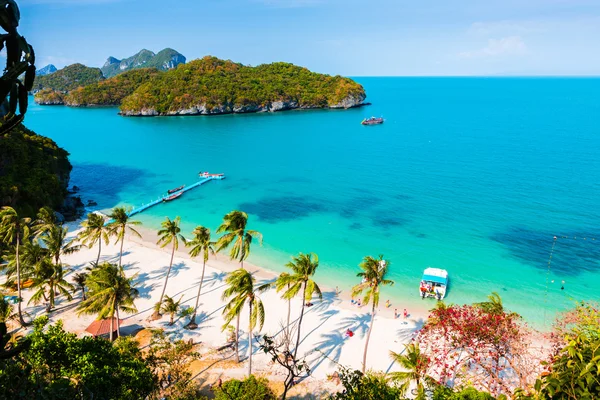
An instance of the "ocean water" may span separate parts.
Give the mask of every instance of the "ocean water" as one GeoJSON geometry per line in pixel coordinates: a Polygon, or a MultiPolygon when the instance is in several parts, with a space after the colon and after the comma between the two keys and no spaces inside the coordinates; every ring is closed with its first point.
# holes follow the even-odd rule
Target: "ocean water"
{"type": "Polygon", "coordinates": [[[85,109],[32,105],[25,121],[28,128],[52,138],[71,153],[72,183],[80,187],[83,199],[94,199],[102,210],[119,204],[138,205],[153,199],[170,188],[195,182],[199,171],[224,172],[227,180],[212,182],[184,194],[179,200],[155,207],[135,217],[151,228],[157,228],[165,216],[182,218],[184,231],[190,232],[198,223],[216,229],[225,213],[237,208],[250,214],[249,227],[264,233],[264,247],[254,246],[250,261],[279,272],[297,252],[315,252],[320,256],[318,282],[345,290],[357,282],[358,265],[364,256],[383,254],[390,262],[390,277],[396,284],[383,293],[400,309],[434,304],[418,298],[418,285],[423,269],[429,266],[447,269],[452,280],[447,300],[454,303],[481,301],[492,291],[499,292],[508,308],[518,312],[538,328],[549,325],[555,313],[572,305],[573,300],[599,300],[600,280],[600,79],[538,78],[356,78],[365,87],[371,106],[357,109],[200,117],[124,118],[113,108],[85,109]],[[384,125],[363,127],[359,121],[371,115],[385,117],[384,125]],[[554,239],[557,235],[550,267],[548,263],[554,239]]]}

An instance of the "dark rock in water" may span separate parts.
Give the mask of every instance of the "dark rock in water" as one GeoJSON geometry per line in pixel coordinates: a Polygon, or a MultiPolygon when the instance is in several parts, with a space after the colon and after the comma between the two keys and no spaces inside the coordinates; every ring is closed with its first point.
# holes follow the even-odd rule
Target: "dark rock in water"
{"type": "Polygon", "coordinates": [[[63,216],[65,221],[72,221],[76,220],[84,215],[85,211],[85,206],[82,201],[80,196],[69,195],[66,198],[62,206],[59,211],[63,216]]]}
{"type": "Polygon", "coordinates": [[[88,206],[96,206],[98,205],[97,202],[96,202],[93,200],[88,200],[87,205],[88,206]]]}
{"type": "Polygon", "coordinates": [[[74,192],[77,192],[81,189],[77,186],[75,184],[72,188],[73,193],[74,192]]]}

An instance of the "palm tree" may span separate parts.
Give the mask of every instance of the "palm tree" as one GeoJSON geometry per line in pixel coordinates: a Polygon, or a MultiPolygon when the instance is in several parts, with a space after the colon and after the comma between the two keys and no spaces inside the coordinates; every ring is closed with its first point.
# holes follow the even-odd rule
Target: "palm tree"
{"type": "Polygon", "coordinates": [[[84,272],[82,273],[78,273],[74,274],[73,279],[74,284],[75,282],[75,290],[73,291],[81,290],[82,294],[82,301],[86,301],[85,287],[86,289],[86,280],[88,276],[88,274],[84,272]]]}
{"type": "Polygon", "coordinates": [[[111,323],[110,340],[113,341],[114,324],[114,320],[117,319],[117,336],[120,336],[120,329],[119,310],[128,313],[133,313],[138,312],[133,302],[139,295],[138,290],[133,287],[133,281],[136,276],[128,278],[124,276],[122,269],[116,264],[106,263],[102,263],[92,270],[86,280],[88,288],[88,298],[80,303],[78,307],[78,314],[98,314],[98,319],[110,318],[111,323]]]}
{"type": "Polygon", "coordinates": [[[160,307],[160,313],[170,314],[170,320],[169,325],[174,325],[174,318],[175,314],[179,311],[181,302],[183,294],[177,302],[171,297],[165,295],[162,303],[160,307]]]}
{"type": "MultiPolygon", "coordinates": [[[[278,293],[285,290],[285,292],[289,291],[291,286],[289,276],[290,278],[290,273],[282,272],[278,277],[274,283],[275,288],[278,293]]],[[[290,336],[290,327],[291,305],[291,297],[287,301],[288,310],[287,311],[287,319],[286,328],[285,343],[286,351],[289,351],[289,342],[291,341],[290,336]]],[[[284,296],[281,297],[284,298],[284,296]]]]}
{"type": "Polygon", "coordinates": [[[352,297],[364,294],[363,303],[365,305],[372,304],[371,320],[366,340],[363,358],[362,372],[364,373],[366,369],[366,361],[369,342],[380,297],[380,286],[387,285],[393,285],[394,281],[385,279],[390,262],[384,260],[381,254],[378,259],[368,256],[364,258],[362,263],[359,265],[362,271],[356,275],[362,278],[362,282],[352,289],[352,297]]]}
{"type": "Polygon", "coordinates": [[[59,264],[61,255],[66,254],[71,254],[79,250],[81,246],[75,244],[73,240],[67,241],[68,228],[63,226],[51,225],[41,236],[41,240],[53,259],[55,264],[59,264]]]}
{"type": "Polygon", "coordinates": [[[429,365],[429,359],[421,353],[418,344],[410,343],[405,346],[405,354],[396,353],[390,350],[390,355],[391,359],[405,370],[400,372],[391,372],[389,375],[392,380],[400,384],[401,395],[405,395],[411,383],[415,381],[418,394],[424,394],[425,387],[431,385],[436,381],[427,374],[427,370],[429,365]]]}
{"type": "MultiPolygon", "coordinates": [[[[162,304],[163,299],[172,266],[175,251],[178,249],[180,239],[185,245],[185,238],[180,233],[181,230],[179,226],[180,218],[178,215],[174,220],[170,220],[168,217],[161,223],[162,229],[158,231],[159,239],[157,243],[163,248],[172,243],[172,252],[169,267],[167,272],[164,286],[159,300],[158,305],[162,304]]],[[[159,311],[155,311],[153,318],[158,319],[161,315],[159,311]]]]}
{"type": "Polygon", "coordinates": [[[117,265],[121,266],[122,262],[123,248],[126,230],[128,229],[132,235],[142,238],[139,232],[132,227],[134,226],[141,225],[142,222],[130,220],[129,210],[123,207],[115,207],[108,216],[111,220],[107,225],[112,235],[116,236],[116,244],[119,240],[121,243],[120,247],[119,264],[117,265]]]}
{"type": "Polygon", "coordinates": [[[57,224],[57,220],[56,216],[54,212],[51,208],[47,207],[41,207],[37,214],[37,217],[33,224],[33,229],[35,233],[35,237],[37,238],[47,232],[57,224]]]}
{"type": "Polygon", "coordinates": [[[43,299],[47,304],[46,312],[50,312],[54,308],[55,302],[55,297],[57,293],[65,295],[68,300],[73,300],[70,292],[75,287],[64,279],[65,272],[63,268],[62,264],[54,264],[51,259],[46,258],[36,265],[33,277],[33,288],[37,288],[37,291],[33,294],[28,303],[39,304],[43,299]]]}
{"type": "Polygon", "coordinates": [[[477,303],[473,304],[477,307],[490,314],[504,314],[504,309],[502,300],[500,296],[497,292],[493,292],[487,296],[488,300],[489,301],[477,303]]]}
{"type": "Polygon", "coordinates": [[[250,248],[253,238],[257,238],[262,246],[262,234],[257,231],[246,229],[248,215],[244,212],[235,210],[225,215],[223,222],[216,231],[218,234],[225,233],[217,242],[217,251],[220,251],[233,244],[230,253],[230,260],[239,260],[243,269],[243,261],[249,256],[250,248]]]}
{"type": "Polygon", "coordinates": [[[237,362],[239,363],[238,343],[239,341],[239,317],[244,306],[247,301],[249,308],[249,326],[248,330],[249,364],[248,375],[252,375],[252,332],[258,323],[259,330],[263,328],[265,315],[262,301],[256,296],[254,287],[255,279],[249,272],[241,268],[230,273],[226,278],[226,282],[229,286],[223,293],[222,300],[229,300],[224,309],[223,313],[225,320],[222,330],[226,329],[234,318],[237,318],[235,349],[237,362]]]}
{"type": "Polygon", "coordinates": [[[18,296],[18,309],[19,321],[22,326],[26,325],[22,315],[21,302],[21,270],[19,250],[20,246],[23,241],[27,240],[29,238],[31,218],[20,218],[16,211],[12,207],[4,206],[0,211],[0,240],[4,243],[11,246],[15,245],[15,252],[16,272],[18,296]]]}
{"type": "Polygon", "coordinates": [[[10,320],[16,318],[16,314],[14,314],[13,307],[8,301],[4,299],[4,296],[0,296],[0,324],[4,324],[10,320]]]}
{"type": "Polygon", "coordinates": [[[318,256],[314,253],[304,254],[300,252],[297,257],[292,258],[293,261],[287,263],[286,266],[292,270],[291,274],[280,275],[276,284],[279,291],[288,286],[282,297],[289,301],[297,295],[301,290],[302,296],[302,303],[300,316],[298,320],[296,345],[293,356],[295,360],[299,348],[301,332],[301,325],[307,300],[311,300],[315,292],[322,300],[322,294],[320,288],[312,278],[314,275],[319,264],[318,256]]]}
{"type": "Polygon", "coordinates": [[[189,253],[192,257],[196,257],[201,254],[203,254],[203,267],[193,314],[187,327],[191,329],[196,329],[197,325],[195,320],[197,313],[198,306],[205,273],[205,267],[209,257],[209,253],[215,254],[214,245],[216,243],[211,241],[210,229],[198,225],[193,232],[193,239],[186,244],[190,249],[189,253]]]}
{"type": "MultiPolygon", "coordinates": [[[[19,247],[19,256],[20,276],[22,281],[29,279],[33,274],[36,265],[48,257],[48,250],[40,245],[37,241],[32,242],[26,241],[19,247]]],[[[8,252],[6,259],[6,264],[2,265],[2,269],[5,271],[7,278],[7,283],[14,284],[17,274],[17,258],[15,253],[8,252]]]]}
{"type": "Polygon", "coordinates": [[[101,245],[103,240],[107,246],[109,242],[109,230],[105,224],[105,220],[100,214],[94,213],[88,213],[87,220],[83,221],[81,225],[84,229],[79,235],[79,238],[83,244],[91,248],[98,242],[98,256],[95,265],[98,265],[101,253],[101,245]]]}

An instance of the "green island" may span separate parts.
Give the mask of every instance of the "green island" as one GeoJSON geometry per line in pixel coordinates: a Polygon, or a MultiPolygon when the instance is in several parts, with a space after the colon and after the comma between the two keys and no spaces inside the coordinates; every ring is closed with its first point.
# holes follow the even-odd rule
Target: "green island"
{"type": "Polygon", "coordinates": [[[183,115],[241,113],[295,109],[336,108],[348,108],[361,105],[366,97],[364,89],[361,85],[348,78],[314,73],[305,68],[286,63],[279,62],[252,67],[208,56],[163,73],[151,82],[143,84],[131,95],[122,100],[121,115],[130,116],[183,115]]]}
{"type": "Polygon", "coordinates": [[[101,70],[97,68],[88,67],[82,64],[77,63],[68,66],[49,75],[36,76],[33,88],[33,90],[39,91],[45,89],[62,92],[67,92],[75,89],[81,86],[84,86],[98,82],[104,79],[101,70]]]}
{"type": "MultiPolygon", "coordinates": [[[[150,82],[161,73],[155,68],[145,68],[143,69],[135,69],[122,73],[111,78],[88,85],[84,87],[80,87],[70,92],[62,97],[62,103],[71,106],[112,106],[121,104],[122,100],[133,93],[141,84],[150,82]]],[[[51,93],[47,94],[40,92],[37,95],[39,99],[44,99],[44,103],[47,104],[55,94],[51,93]]]]}

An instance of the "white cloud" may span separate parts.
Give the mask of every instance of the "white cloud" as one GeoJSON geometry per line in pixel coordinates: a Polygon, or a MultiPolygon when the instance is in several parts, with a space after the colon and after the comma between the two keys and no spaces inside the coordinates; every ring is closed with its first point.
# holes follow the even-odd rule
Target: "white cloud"
{"type": "Polygon", "coordinates": [[[520,36],[511,36],[498,39],[488,39],[487,46],[481,49],[473,51],[467,51],[459,53],[459,56],[463,58],[489,57],[512,56],[517,56],[526,54],[528,51],[526,44],[520,36]]]}

